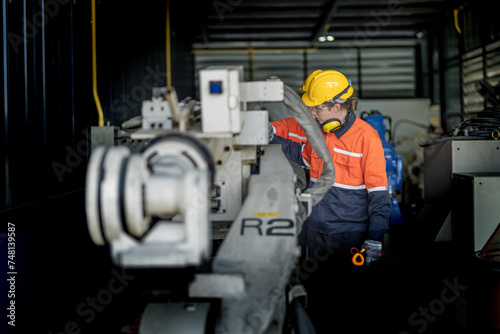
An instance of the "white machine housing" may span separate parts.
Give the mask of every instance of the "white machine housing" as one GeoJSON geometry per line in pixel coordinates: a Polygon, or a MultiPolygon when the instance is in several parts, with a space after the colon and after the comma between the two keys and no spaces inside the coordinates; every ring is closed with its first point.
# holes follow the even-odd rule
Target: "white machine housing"
{"type": "Polygon", "coordinates": [[[242,123],[240,115],[240,102],[239,85],[242,71],[242,67],[225,68],[211,67],[199,72],[200,86],[200,95],[203,115],[202,120],[202,133],[225,133],[236,134],[241,131],[242,123]]]}
{"type": "Polygon", "coordinates": [[[211,300],[215,298],[221,301],[220,313],[216,326],[217,333],[282,333],[286,304],[286,285],[298,258],[297,235],[302,224],[294,171],[278,145],[268,145],[268,113],[264,110],[245,110],[248,102],[282,101],[284,96],[284,87],[282,81],[242,82],[242,67],[209,67],[200,71],[201,127],[196,124],[186,124],[189,117],[172,102],[172,89],[167,89],[165,98],[142,104],[154,114],[144,116],[158,124],[164,124],[162,130],[147,124],[131,138],[151,140],[144,152],[131,154],[127,147],[98,148],[93,153],[88,167],[86,197],[87,223],[93,241],[100,246],[109,242],[112,260],[119,266],[138,268],[178,268],[196,266],[207,262],[211,255],[211,242],[215,235],[225,239],[212,260],[210,270],[198,273],[189,288],[189,298],[207,299],[188,313],[182,305],[164,304],[149,304],[144,312],[140,333],[205,333],[198,320],[206,318],[211,300]],[[168,128],[170,123],[154,119],[167,100],[174,115],[182,115],[182,130],[168,128]]]}

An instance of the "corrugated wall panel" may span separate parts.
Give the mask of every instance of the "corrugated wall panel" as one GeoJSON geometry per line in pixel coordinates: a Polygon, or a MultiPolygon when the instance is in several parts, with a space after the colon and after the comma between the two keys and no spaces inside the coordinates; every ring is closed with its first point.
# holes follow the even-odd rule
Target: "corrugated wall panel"
{"type": "Polygon", "coordinates": [[[353,55],[352,53],[347,54],[340,49],[329,49],[327,50],[323,50],[311,51],[307,53],[307,73],[310,73],[317,69],[326,70],[336,70],[344,74],[347,78],[351,80],[355,91],[355,95],[359,96],[359,89],[357,53],[353,55]]]}
{"type": "Polygon", "coordinates": [[[253,80],[265,80],[270,76],[277,76],[287,85],[295,89],[297,89],[303,85],[304,77],[304,58],[302,50],[295,52],[255,52],[253,55],[253,80]]]}
{"type": "Polygon", "coordinates": [[[379,49],[361,49],[361,86],[363,97],[406,97],[415,96],[415,59],[414,48],[383,48],[379,49]]]}
{"type": "Polygon", "coordinates": [[[484,97],[476,91],[476,83],[484,78],[482,49],[477,49],[462,55],[462,73],[463,109],[465,114],[474,113],[478,112],[484,109],[484,97]]]}
{"type": "Polygon", "coordinates": [[[494,86],[500,84],[500,41],[486,46],[486,75],[489,82],[494,86]]]}
{"type": "Polygon", "coordinates": [[[245,71],[245,80],[265,80],[270,76],[277,76],[288,85],[297,89],[302,86],[306,76],[315,70],[338,70],[351,80],[357,96],[362,97],[388,98],[393,97],[415,97],[416,92],[415,67],[415,47],[405,47],[393,48],[384,48],[355,49],[355,52],[347,52],[341,48],[293,50],[270,50],[212,51],[195,50],[195,71],[210,65],[244,65],[245,71]]]}

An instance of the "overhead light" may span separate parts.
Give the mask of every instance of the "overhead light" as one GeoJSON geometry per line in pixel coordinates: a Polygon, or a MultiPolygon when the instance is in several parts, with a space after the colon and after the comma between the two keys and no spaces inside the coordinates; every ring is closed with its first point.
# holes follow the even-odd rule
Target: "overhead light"
{"type": "Polygon", "coordinates": [[[424,32],[422,31],[421,31],[417,33],[416,36],[418,38],[420,38],[424,36],[424,32]]]}
{"type": "Polygon", "coordinates": [[[330,35],[321,35],[323,36],[319,36],[318,39],[319,42],[324,42],[328,41],[330,42],[335,40],[334,36],[330,35]]]}

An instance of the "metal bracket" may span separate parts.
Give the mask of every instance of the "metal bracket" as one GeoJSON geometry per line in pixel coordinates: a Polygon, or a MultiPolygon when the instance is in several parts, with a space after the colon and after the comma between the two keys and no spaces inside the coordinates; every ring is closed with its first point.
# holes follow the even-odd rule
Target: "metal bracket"
{"type": "Polygon", "coordinates": [[[299,284],[291,287],[288,294],[288,301],[290,305],[294,299],[298,299],[302,298],[303,302],[304,302],[303,306],[307,308],[307,293],[303,285],[299,284]]]}
{"type": "Polygon", "coordinates": [[[304,203],[306,207],[306,212],[308,217],[311,214],[312,210],[312,199],[311,194],[303,193],[301,193],[301,191],[298,187],[296,190],[296,196],[298,201],[304,203]]]}

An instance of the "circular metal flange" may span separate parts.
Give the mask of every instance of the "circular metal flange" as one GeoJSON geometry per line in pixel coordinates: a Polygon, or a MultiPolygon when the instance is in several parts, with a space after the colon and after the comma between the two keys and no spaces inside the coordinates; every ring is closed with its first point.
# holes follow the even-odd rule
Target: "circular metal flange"
{"type": "Polygon", "coordinates": [[[100,206],[102,221],[102,225],[105,238],[109,241],[118,239],[123,231],[120,207],[120,198],[121,194],[120,189],[120,181],[122,173],[123,164],[125,164],[127,160],[126,158],[130,155],[130,150],[125,146],[111,147],[104,158],[102,179],[100,186],[100,206]]]}
{"type": "Polygon", "coordinates": [[[141,238],[146,233],[149,228],[150,217],[145,215],[143,196],[143,183],[146,176],[147,172],[144,160],[142,156],[135,154],[130,157],[127,165],[124,180],[124,196],[123,201],[125,225],[130,235],[137,238],[141,238]]]}
{"type": "Polygon", "coordinates": [[[106,147],[101,146],[94,149],[91,156],[87,169],[86,178],[85,203],[86,209],[87,225],[91,238],[96,245],[105,245],[106,242],[102,232],[99,206],[100,208],[100,185],[102,174],[103,161],[106,153],[106,147]]]}
{"type": "Polygon", "coordinates": [[[215,177],[215,164],[211,152],[204,143],[193,136],[182,132],[170,132],[163,136],[155,138],[154,140],[150,142],[150,146],[143,152],[143,154],[147,161],[153,158],[158,154],[161,155],[165,152],[173,152],[177,155],[185,148],[185,152],[196,152],[196,153],[185,156],[190,159],[198,162],[195,167],[198,168],[202,168],[202,166],[206,166],[210,170],[210,175],[212,182],[215,177]],[[174,147],[173,151],[171,151],[172,143],[174,147]]]}

